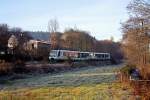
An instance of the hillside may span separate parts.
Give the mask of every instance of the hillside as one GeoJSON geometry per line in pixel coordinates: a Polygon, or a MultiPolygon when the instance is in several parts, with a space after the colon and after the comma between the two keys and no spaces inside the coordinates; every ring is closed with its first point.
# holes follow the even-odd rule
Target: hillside
{"type": "Polygon", "coordinates": [[[38,31],[36,32],[28,32],[30,36],[31,35],[32,38],[38,40],[40,40],[49,41],[50,37],[50,33],[48,32],[42,32],[38,31]]]}

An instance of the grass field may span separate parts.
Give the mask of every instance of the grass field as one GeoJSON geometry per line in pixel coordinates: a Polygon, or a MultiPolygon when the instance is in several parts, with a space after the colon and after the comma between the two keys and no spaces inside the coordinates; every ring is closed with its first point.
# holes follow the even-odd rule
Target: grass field
{"type": "Polygon", "coordinates": [[[125,89],[119,84],[121,83],[115,83],[115,76],[114,72],[120,68],[119,66],[106,66],[104,67],[87,67],[79,69],[75,69],[71,71],[52,74],[45,74],[36,76],[30,75],[28,75],[28,77],[24,79],[20,79],[9,81],[2,85],[1,84],[0,100],[129,100],[131,97],[131,93],[130,89],[125,89]]]}
{"type": "Polygon", "coordinates": [[[85,85],[74,87],[75,86],[61,87],[45,87],[30,89],[22,89],[10,91],[6,91],[0,92],[0,99],[3,100],[127,100],[131,99],[131,92],[128,90],[123,90],[120,84],[115,83],[111,84],[107,84],[103,83],[102,84],[94,85],[85,85]]]}

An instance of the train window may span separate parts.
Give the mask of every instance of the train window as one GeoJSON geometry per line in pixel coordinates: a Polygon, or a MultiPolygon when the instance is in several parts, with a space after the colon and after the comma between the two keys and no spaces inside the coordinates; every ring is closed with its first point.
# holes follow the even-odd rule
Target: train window
{"type": "Polygon", "coordinates": [[[108,54],[107,55],[106,53],[105,58],[108,58],[108,54]]]}
{"type": "Polygon", "coordinates": [[[53,57],[57,56],[57,51],[53,51],[53,49],[50,53],[50,56],[53,57]]]}
{"type": "Polygon", "coordinates": [[[32,44],[32,49],[34,49],[34,44],[32,44]]]}
{"type": "Polygon", "coordinates": [[[102,54],[102,58],[105,58],[105,54],[102,54]]]}
{"type": "Polygon", "coordinates": [[[94,55],[98,58],[103,58],[104,55],[102,54],[96,54],[94,55]]]}
{"type": "Polygon", "coordinates": [[[89,53],[81,53],[80,52],[79,57],[84,58],[89,57],[89,53]]]}
{"type": "Polygon", "coordinates": [[[56,53],[56,51],[52,51],[49,53],[54,54],[56,53]]]}
{"type": "Polygon", "coordinates": [[[95,54],[96,57],[100,57],[100,55],[99,54],[95,54]]]}
{"type": "Polygon", "coordinates": [[[67,52],[63,52],[63,56],[66,57],[68,56],[68,53],[67,52]]]}
{"type": "Polygon", "coordinates": [[[1,51],[0,54],[3,55],[6,53],[3,51],[1,51]]]}

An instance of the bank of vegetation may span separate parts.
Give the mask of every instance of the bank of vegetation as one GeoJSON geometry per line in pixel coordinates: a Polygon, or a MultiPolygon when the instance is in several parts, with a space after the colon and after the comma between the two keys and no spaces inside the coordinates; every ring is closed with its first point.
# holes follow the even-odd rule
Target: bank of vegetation
{"type": "MultiPolygon", "coordinates": [[[[119,42],[114,42],[112,37],[110,40],[98,40],[94,37],[90,35],[90,32],[80,30],[76,28],[73,28],[67,29],[63,32],[58,32],[57,28],[57,24],[58,24],[57,20],[51,20],[49,24],[50,34],[49,40],[51,45],[47,49],[40,47],[42,48],[36,48],[36,50],[34,45],[29,43],[30,40],[34,40],[34,38],[30,35],[28,31],[24,31],[20,28],[16,28],[16,27],[11,28],[6,24],[0,24],[0,71],[1,75],[5,73],[9,73],[18,72],[22,73],[29,72],[25,70],[26,68],[26,63],[29,62],[49,63],[49,58],[48,60],[50,50],[57,49],[74,50],[81,51],[98,52],[109,53],[111,54],[112,62],[114,64],[122,62],[123,56],[121,48],[121,43],[119,42]]],[[[80,66],[87,65],[84,61],[80,63],[76,63],[74,64],[80,66]]]]}
{"type": "Polygon", "coordinates": [[[128,65],[124,68],[121,70],[123,77],[121,77],[124,82],[128,83],[134,88],[135,92],[136,95],[140,95],[146,99],[147,100],[149,100],[150,96],[150,90],[149,92],[150,85],[147,84],[149,84],[150,76],[150,35],[150,2],[146,0],[133,0],[127,7],[127,11],[129,12],[129,16],[128,20],[122,23],[122,30],[124,34],[123,35],[122,43],[122,47],[126,57],[128,65]]]}

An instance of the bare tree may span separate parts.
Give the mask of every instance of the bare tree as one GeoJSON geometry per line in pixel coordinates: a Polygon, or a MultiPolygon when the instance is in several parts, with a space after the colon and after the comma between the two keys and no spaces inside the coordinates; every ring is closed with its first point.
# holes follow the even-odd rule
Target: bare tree
{"type": "Polygon", "coordinates": [[[6,24],[0,24],[0,34],[4,34],[4,33],[8,32],[8,25],[6,24]]]}
{"type": "Polygon", "coordinates": [[[54,32],[56,33],[51,33],[50,37],[51,49],[60,49],[61,41],[60,40],[62,33],[58,32],[54,32]]]}
{"type": "Polygon", "coordinates": [[[127,7],[128,10],[130,14],[130,16],[128,20],[122,24],[122,30],[124,34],[123,35],[123,42],[122,40],[123,48],[124,52],[128,60],[131,64],[135,64],[140,71],[144,78],[146,78],[150,77],[150,70],[149,68],[150,64],[149,60],[150,62],[149,56],[150,58],[149,48],[150,40],[149,36],[150,28],[150,19],[149,21],[150,15],[150,3],[145,1],[146,0],[133,0],[127,7]]]}
{"type": "Polygon", "coordinates": [[[87,33],[89,32],[84,31],[77,29],[79,30],[72,29],[68,29],[70,30],[66,30],[62,36],[62,40],[64,41],[63,43],[63,47],[70,49],[77,50],[86,51],[90,51],[92,50],[94,41],[93,42],[94,38],[87,33]]]}
{"type": "Polygon", "coordinates": [[[51,19],[48,23],[48,29],[50,33],[54,33],[58,31],[59,27],[58,21],[55,19],[51,19]]]}
{"type": "Polygon", "coordinates": [[[139,17],[146,16],[150,16],[149,13],[150,15],[150,4],[149,0],[134,0],[127,6],[127,10],[128,10],[130,15],[135,16],[141,16],[139,17]]]}
{"type": "Polygon", "coordinates": [[[18,39],[13,35],[9,38],[8,43],[8,47],[12,50],[12,54],[14,54],[14,50],[18,45],[18,39]]]}
{"type": "Polygon", "coordinates": [[[10,29],[10,31],[15,32],[22,32],[22,29],[18,27],[14,27],[10,29]]]}
{"type": "Polygon", "coordinates": [[[8,40],[10,36],[9,31],[8,33],[9,28],[8,30],[8,25],[6,24],[0,24],[0,45],[5,46],[7,46],[8,40]]]}
{"type": "Polygon", "coordinates": [[[59,39],[60,41],[59,35],[60,35],[58,31],[59,25],[57,20],[55,19],[51,19],[48,23],[48,29],[50,33],[50,37],[51,49],[54,49],[59,48],[59,41],[60,43],[59,39]]]}
{"type": "Polygon", "coordinates": [[[17,38],[13,35],[9,38],[8,43],[8,47],[12,48],[16,48],[18,46],[18,42],[17,38]]]}

